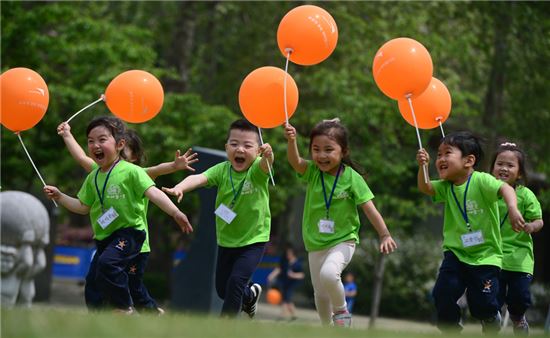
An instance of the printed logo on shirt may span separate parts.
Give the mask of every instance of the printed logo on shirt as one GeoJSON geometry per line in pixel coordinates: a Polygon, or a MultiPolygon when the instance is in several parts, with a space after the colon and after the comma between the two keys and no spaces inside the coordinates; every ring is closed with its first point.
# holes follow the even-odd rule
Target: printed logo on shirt
{"type": "Polygon", "coordinates": [[[127,273],[134,275],[136,274],[137,270],[137,266],[134,264],[135,265],[131,265],[129,268],[129,272],[127,273]]]}
{"type": "Polygon", "coordinates": [[[255,186],[250,181],[246,180],[243,185],[243,187],[241,193],[243,195],[253,194],[256,190],[255,186]]]}
{"type": "Polygon", "coordinates": [[[119,243],[114,246],[121,251],[123,251],[127,244],[127,241],[122,239],[123,240],[119,239],[118,242],[119,243]]]}
{"type": "Polygon", "coordinates": [[[475,200],[467,200],[466,205],[467,213],[470,214],[474,215],[483,214],[484,212],[484,210],[480,208],[475,200]]]}
{"type": "Polygon", "coordinates": [[[482,292],[485,293],[491,293],[492,291],[492,281],[490,280],[485,280],[483,283],[483,288],[482,292]]]}
{"type": "Polygon", "coordinates": [[[114,184],[115,185],[110,185],[106,192],[107,196],[107,198],[112,199],[124,199],[125,197],[125,195],[121,189],[118,185],[114,184]]]}
{"type": "Polygon", "coordinates": [[[334,197],[333,195],[333,199],[346,199],[350,198],[350,194],[345,190],[344,190],[337,193],[335,193],[334,197]]]}

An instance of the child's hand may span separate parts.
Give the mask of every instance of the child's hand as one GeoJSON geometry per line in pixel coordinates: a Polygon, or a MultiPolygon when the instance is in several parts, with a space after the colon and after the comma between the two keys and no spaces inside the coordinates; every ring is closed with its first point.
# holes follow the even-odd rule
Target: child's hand
{"type": "Polygon", "coordinates": [[[526,223],[518,209],[517,208],[509,209],[509,216],[512,227],[515,232],[519,232],[525,229],[525,223],[526,223]]]}
{"type": "Polygon", "coordinates": [[[182,231],[182,232],[187,234],[193,232],[193,229],[186,215],[182,212],[178,210],[173,216],[174,219],[177,223],[182,231]]]}
{"type": "Polygon", "coordinates": [[[71,136],[71,131],[70,133],[71,128],[69,124],[66,122],[62,122],[62,123],[58,125],[57,130],[58,135],[65,137],[71,136]]]}
{"type": "Polygon", "coordinates": [[[180,156],[180,150],[177,150],[175,155],[174,164],[174,168],[177,170],[188,170],[193,172],[196,170],[190,166],[192,164],[198,161],[198,154],[196,153],[192,153],[192,149],[190,147],[184,154],[180,156]]]}
{"type": "Polygon", "coordinates": [[[293,126],[288,123],[285,123],[284,127],[285,129],[285,137],[288,141],[295,140],[296,140],[296,130],[293,126]]]}
{"type": "Polygon", "coordinates": [[[46,185],[47,186],[44,186],[43,190],[46,196],[50,199],[55,200],[59,200],[60,196],[61,198],[61,193],[59,189],[58,188],[54,186],[50,186],[46,185]]]}
{"type": "Polygon", "coordinates": [[[177,198],[177,202],[180,203],[180,202],[183,197],[183,192],[175,187],[174,188],[170,188],[162,187],[162,191],[170,195],[178,197],[177,198]]]}
{"type": "Polygon", "coordinates": [[[525,223],[523,230],[525,232],[529,234],[536,232],[536,229],[534,223],[525,223]]]}
{"type": "Polygon", "coordinates": [[[430,159],[428,152],[423,148],[419,150],[418,151],[416,157],[417,163],[421,166],[427,165],[429,163],[430,159]]]}
{"type": "Polygon", "coordinates": [[[383,235],[380,239],[380,252],[386,254],[388,254],[394,251],[397,247],[397,245],[391,236],[392,235],[387,234],[383,235]]]}
{"type": "Polygon", "coordinates": [[[262,155],[262,157],[264,157],[268,159],[272,162],[273,160],[273,152],[272,148],[269,143],[264,143],[264,144],[260,146],[260,152],[262,155]]]}

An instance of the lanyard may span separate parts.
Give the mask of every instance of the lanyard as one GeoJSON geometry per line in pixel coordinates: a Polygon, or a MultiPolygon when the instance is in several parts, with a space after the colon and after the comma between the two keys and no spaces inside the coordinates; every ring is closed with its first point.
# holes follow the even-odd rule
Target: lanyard
{"type": "Polygon", "coordinates": [[[326,210],[326,218],[329,219],[329,212],[330,206],[333,196],[338,179],[342,168],[343,168],[343,164],[340,164],[334,181],[330,195],[330,196],[327,201],[327,197],[326,190],[324,180],[324,176],[322,171],[320,171],[321,175],[320,174],[323,191],[323,194],[325,202],[326,210]]]}
{"type": "Polygon", "coordinates": [[[95,185],[101,205],[102,211],[104,211],[104,200],[106,185],[111,173],[115,166],[119,163],[120,159],[117,159],[111,167],[108,172],[103,186],[102,193],[100,193],[99,188],[97,183],[97,179],[99,172],[101,168],[100,168],[96,171],[95,180],[95,185]]]}
{"type": "Polygon", "coordinates": [[[232,177],[231,168],[232,168],[230,164],[229,167],[229,175],[233,193],[234,196],[230,204],[230,208],[233,208],[235,204],[237,198],[240,194],[246,180],[246,175],[245,177],[242,181],[237,191],[235,191],[235,189],[232,177]]]}
{"type": "Polygon", "coordinates": [[[508,215],[508,211],[507,211],[502,219],[500,223],[500,227],[502,227],[505,222],[508,215]]]}
{"type": "Polygon", "coordinates": [[[472,231],[468,218],[466,207],[467,194],[470,182],[472,176],[471,174],[468,178],[466,186],[464,193],[463,205],[464,209],[462,209],[454,191],[454,184],[451,183],[451,191],[455,201],[462,215],[464,220],[465,220],[468,231],[472,231]]]}

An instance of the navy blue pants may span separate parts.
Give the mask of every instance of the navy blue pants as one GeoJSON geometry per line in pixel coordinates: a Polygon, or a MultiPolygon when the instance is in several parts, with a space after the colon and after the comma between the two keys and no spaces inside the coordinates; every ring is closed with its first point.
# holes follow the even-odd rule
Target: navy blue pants
{"type": "Polygon", "coordinates": [[[143,282],[143,278],[149,255],[149,252],[141,252],[130,262],[126,271],[128,275],[128,283],[130,292],[135,308],[139,310],[152,310],[157,308],[157,304],[153,298],[152,298],[143,282]]]}
{"type": "Polygon", "coordinates": [[[238,315],[241,311],[243,303],[247,304],[252,301],[252,294],[249,287],[249,283],[254,272],[262,259],[266,243],[256,243],[242,247],[234,248],[229,248],[218,246],[216,273],[216,290],[219,297],[224,300],[222,308],[222,315],[234,316],[238,315]]]}
{"type": "Polygon", "coordinates": [[[531,299],[530,286],[532,279],[532,275],[528,273],[502,270],[499,278],[500,288],[498,299],[500,308],[506,303],[508,307],[508,311],[513,320],[519,320],[524,315],[526,311],[531,305],[531,299]]]}
{"type": "Polygon", "coordinates": [[[132,298],[129,289],[128,275],[126,271],[130,262],[137,257],[140,252],[145,236],[145,232],[131,228],[124,228],[116,231],[107,238],[100,241],[96,241],[97,251],[93,258],[86,278],[85,297],[88,308],[92,309],[96,309],[108,304],[118,308],[125,309],[133,305],[132,298]]]}
{"type": "Polygon", "coordinates": [[[497,297],[499,290],[499,282],[498,278],[500,270],[497,266],[483,265],[479,266],[471,265],[461,262],[452,251],[444,251],[444,257],[433,291],[433,295],[437,312],[437,318],[438,326],[441,330],[450,329],[460,329],[459,323],[461,316],[460,308],[457,304],[457,301],[467,289],[466,295],[471,315],[480,320],[492,319],[496,317],[499,309],[497,297]]]}

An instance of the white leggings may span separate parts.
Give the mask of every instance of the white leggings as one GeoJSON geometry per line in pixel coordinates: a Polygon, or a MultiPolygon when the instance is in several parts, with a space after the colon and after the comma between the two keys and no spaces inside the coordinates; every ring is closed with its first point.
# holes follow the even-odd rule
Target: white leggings
{"type": "Polygon", "coordinates": [[[314,296],[316,308],[322,324],[329,325],[332,321],[332,317],[333,311],[342,311],[346,309],[345,293],[341,279],[341,273],[351,260],[355,249],[355,241],[347,241],[338,244],[335,246],[324,250],[309,252],[309,265],[312,283],[314,290],[314,296]]]}

